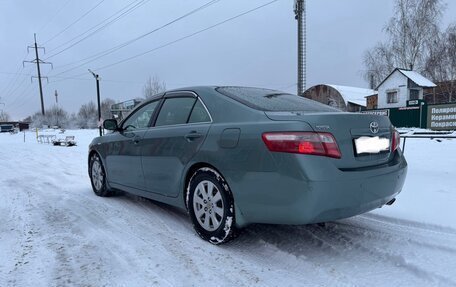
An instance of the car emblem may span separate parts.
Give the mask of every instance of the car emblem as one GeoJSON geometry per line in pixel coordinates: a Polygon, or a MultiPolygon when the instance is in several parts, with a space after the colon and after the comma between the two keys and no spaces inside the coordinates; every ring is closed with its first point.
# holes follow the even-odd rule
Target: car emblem
{"type": "Polygon", "coordinates": [[[376,121],[370,123],[370,131],[374,134],[378,133],[379,129],[379,125],[378,122],[374,122],[376,121]]]}

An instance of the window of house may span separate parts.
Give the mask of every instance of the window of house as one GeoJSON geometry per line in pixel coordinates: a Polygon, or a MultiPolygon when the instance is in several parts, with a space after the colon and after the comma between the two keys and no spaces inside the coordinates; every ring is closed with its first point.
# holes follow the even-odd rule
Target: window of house
{"type": "Polygon", "coordinates": [[[398,103],[398,100],[397,91],[390,91],[392,92],[387,92],[387,103],[398,103]]]}
{"type": "Polygon", "coordinates": [[[415,89],[410,89],[410,100],[418,100],[419,98],[419,90],[415,89]]]}

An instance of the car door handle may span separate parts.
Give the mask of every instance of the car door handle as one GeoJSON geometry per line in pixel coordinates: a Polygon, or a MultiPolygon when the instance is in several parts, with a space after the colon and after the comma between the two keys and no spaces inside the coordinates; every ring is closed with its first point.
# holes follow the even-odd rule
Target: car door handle
{"type": "Polygon", "coordinates": [[[141,138],[140,136],[135,136],[132,140],[134,144],[138,144],[140,142],[141,138]]]}
{"type": "Polygon", "coordinates": [[[184,136],[189,142],[201,137],[202,137],[202,134],[199,133],[195,131],[193,131],[188,134],[184,136]]]}

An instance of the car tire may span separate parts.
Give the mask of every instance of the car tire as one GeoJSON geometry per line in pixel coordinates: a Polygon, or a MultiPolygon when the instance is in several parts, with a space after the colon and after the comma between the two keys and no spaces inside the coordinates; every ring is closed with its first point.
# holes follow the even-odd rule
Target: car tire
{"type": "Polygon", "coordinates": [[[107,197],[113,195],[113,191],[107,187],[106,180],[106,175],[104,167],[98,154],[94,154],[90,157],[89,168],[89,174],[91,181],[92,188],[95,194],[102,197],[107,197]]]}
{"type": "Polygon", "coordinates": [[[215,245],[225,243],[236,237],[237,231],[235,225],[234,202],[230,188],[222,176],[216,170],[209,168],[200,168],[194,173],[189,181],[187,188],[186,199],[187,208],[195,230],[201,238],[215,245]]]}

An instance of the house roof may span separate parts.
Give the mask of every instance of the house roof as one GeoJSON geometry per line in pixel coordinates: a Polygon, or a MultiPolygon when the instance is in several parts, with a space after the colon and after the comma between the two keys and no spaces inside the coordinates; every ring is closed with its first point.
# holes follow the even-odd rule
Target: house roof
{"type": "Polygon", "coordinates": [[[334,85],[326,85],[335,89],[341,94],[343,98],[346,103],[349,102],[362,106],[366,106],[366,101],[365,97],[373,95],[378,93],[377,91],[370,89],[346,86],[334,85]]]}
{"type": "Polygon", "coordinates": [[[432,87],[436,87],[436,85],[431,81],[420,74],[414,71],[403,69],[396,68],[377,86],[377,90],[394,72],[398,71],[416,84],[421,87],[427,88],[432,87]]]}

